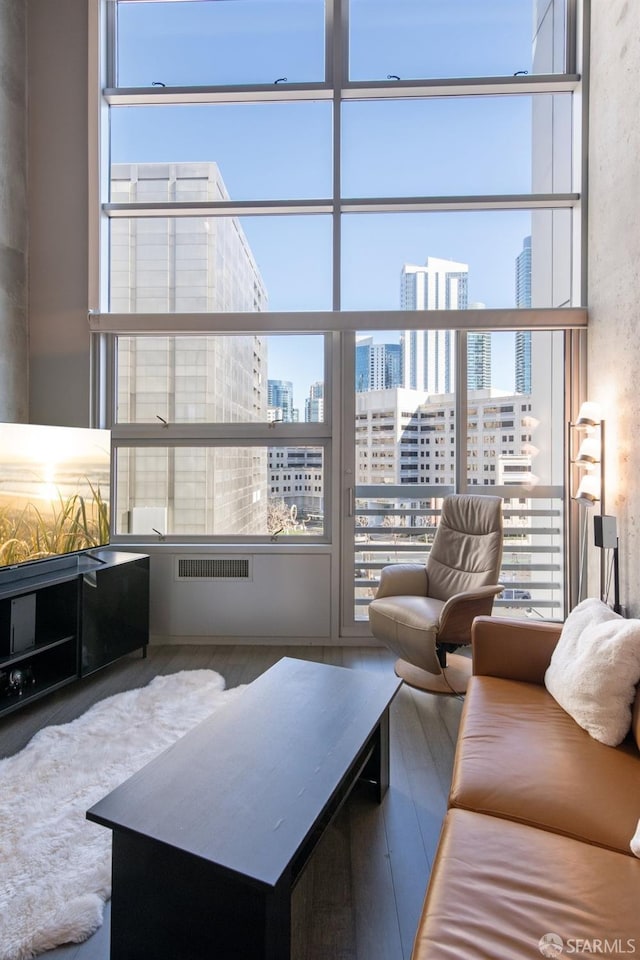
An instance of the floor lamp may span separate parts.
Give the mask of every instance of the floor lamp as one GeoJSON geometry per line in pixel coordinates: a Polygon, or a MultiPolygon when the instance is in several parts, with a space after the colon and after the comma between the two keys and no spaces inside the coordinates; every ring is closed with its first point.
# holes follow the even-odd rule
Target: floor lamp
{"type": "MultiPolygon", "coordinates": [[[[571,461],[580,472],[580,481],[573,499],[584,508],[591,508],[600,503],[600,516],[604,515],[604,436],[605,424],[597,404],[586,400],[581,406],[576,421],[570,425],[570,454],[575,442],[571,436],[571,432],[575,431],[582,436],[578,451],[571,461]]],[[[582,598],[582,579],[584,567],[584,553],[587,541],[586,534],[587,516],[585,512],[581,543],[579,602],[582,598]]],[[[600,565],[600,593],[602,597],[604,587],[604,553],[600,565]]]]}

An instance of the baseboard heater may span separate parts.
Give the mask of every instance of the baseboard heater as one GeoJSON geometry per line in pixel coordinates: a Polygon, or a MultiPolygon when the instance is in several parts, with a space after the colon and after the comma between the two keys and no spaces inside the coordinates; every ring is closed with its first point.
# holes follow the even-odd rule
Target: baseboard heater
{"type": "Polygon", "coordinates": [[[175,579],[179,581],[192,580],[252,580],[251,557],[208,557],[193,556],[189,557],[176,557],[175,579]]]}

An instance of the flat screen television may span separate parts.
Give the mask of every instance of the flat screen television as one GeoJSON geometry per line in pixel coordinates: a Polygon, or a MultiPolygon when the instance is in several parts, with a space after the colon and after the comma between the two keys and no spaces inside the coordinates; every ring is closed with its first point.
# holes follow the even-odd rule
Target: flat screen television
{"type": "Polygon", "coordinates": [[[108,544],[110,535],[110,430],[7,423],[0,423],[0,572],[6,569],[72,555],[108,544]]]}

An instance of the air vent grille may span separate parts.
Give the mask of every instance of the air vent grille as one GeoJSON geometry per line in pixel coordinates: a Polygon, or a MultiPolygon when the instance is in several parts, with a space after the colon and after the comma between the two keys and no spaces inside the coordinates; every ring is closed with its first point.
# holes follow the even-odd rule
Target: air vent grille
{"type": "Polygon", "coordinates": [[[251,578],[250,558],[246,557],[177,557],[176,580],[191,580],[196,579],[203,580],[246,580],[251,578]]]}

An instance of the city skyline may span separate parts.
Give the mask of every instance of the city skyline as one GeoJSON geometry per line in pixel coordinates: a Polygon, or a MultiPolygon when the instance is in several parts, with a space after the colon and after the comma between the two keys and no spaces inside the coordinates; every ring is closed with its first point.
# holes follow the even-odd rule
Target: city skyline
{"type": "MultiPolygon", "coordinates": [[[[343,190],[353,196],[398,195],[398,190],[421,194],[525,193],[532,189],[533,97],[517,96],[414,101],[345,103],[342,108],[343,148],[341,159],[343,190]],[[468,163],[469,144],[475,162],[468,163]]],[[[256,200],[330,198],[332,193],[332,107],[327,101],[200,105],[131,106],[111,108],[112,162],[215,162],[224,178],[228,199],[256,200]]],[[[398,309],[397,275],[403,264],[420,264],[430,255],[468,264],[468,300],[485,303],[489,309],[516,306],[513,267],[524,237],[532,234],[532,214],[526,210],[342,214],[341,309],[363,311],[363,333],[368,310],[398,309]]],[[[331,250],[332,220],[327,214],[263,215],[237,217],[268,293],[267,309],[277,311],[332,310],[333,302],[331,250]]],[[[198,21],[197,8],[210,4],[167,3],[151,17],[144,4],[123,5],[124,22],[119,41],[121,71],[127,83],[182,83],[193,64],[173,44],[174,16],[178,15],[182,32],[198,21]],[[139,44],[152,19],[154,48],[139,44]],[[162,49],[173,52],[161,62],[162,49]]],[[[283,341],[270,337],[270,375],[279,380],[294,377],[295,404],[301,410],[309,384],[323,377],[322,356],[314,355],[302,338],[285,351],[283,341]]],[[[498,76],[504,51],[518,51],[516,61],[531,60],[530,20],[524,3],[516,14],[513,4],[496,2],[483,13],[492,24],[493,40],[503,35],[505,47],[484,52],[498,76]]],[[[255,26],[236,22],[244,2],[214,4],[221,30],[252,31],[255,26]]],[[[514,351],[513,334],[494,334],[491,347],[499,372],[511,371],[511,361],[502,359],[514,351]]],[[[251,50],[258,66],[269,53],[255,48],[249,35],[239,63],[233,63],[226,48],[219,52],[233,70],[247,69],[251,50]]],[[[311,4],[293,3],[291,23],[314,32],[311,4]]],[[[476,33],[462,38],[456,53],[464,63],[477,60],[476,33]]],[[[367,61],[387,60],[389,53],[381,33],[366,54],[367,61]]],[[[420,4],[399,2],[405,18],[428,16],[420,4]]],[[[268,4],[261,3],[255,27],[257,45],[268,4]]],[[[352,11],[366,31],[367,14],[357,3],[352,11]]],[[[507,390],[515,388],[512,376],[495,386],[507,390]]],[[[197,29],[192,42],[201,43],[197,29]]]]}
{"type": "MultiPolygon", "coordinates": [[[[552,257],[571,233],[571,208],[553,209],[554,195],[572,191],[563,160],[570,142],[571,96],[560,92],[521,95],[513,76],[533,68],[531,25],[537,29],[533,2],[463,0],[466,19],[460,20],[459,3],[347,1],[338,11],[353,15],[351,35],[334,34],[353,64],[348,77],[380,81],[426,77],[424,61],[402,61],[402,30],[392,36],[379,26],[386,14],[415,28],[403,34],[416,53],[428,50],[434,77],[459,76],[462,63],[491,79],[486,89],[420,86],[403,98],[404,86],[346,91],[339,65],[319,94],[298,84],[322,81],[322,42],[306,60],[298,55],[309,39],[296,15],[324,9],[321,0],[298,0],[280,5],[271,27],[284,44],[265,44],[270,0],[261,0],[255,51],[248,2],[219,0],[215,3],[115,4],[132,21],[118,32],[120,83],[142,86],[140,96],[115,94],[110,110],[110,163],[183,165],[215,164],[226,190],[170,186],[165,195],[111,196],[110,223],[144,237],[147,217],[181,238],[200,230],[210,238],[217,270],[226,262],[224,235],[243,237],[265,298],[250,292],[239,326],[252,331],[251,310],[288,314],[286,321],[260,316],[264,361],[253,389],[262,399],[278,380],[286,389],[249,429],[219,428],[220,419],[197,430],[204,448],[225,448],[228,492],[233,493],[233,458],[250,446],[254,458],[240,467],[255,476],[253,514],[259,498],[283,497],[282,530],[300,532],[312,513],[316,532],[351,529],[341,521],[345,489],[335,487],[338,471],[368,461],[370,481],[424,485],[418,492],[436,498],[447,487],[516,483],[522,505],[528,488],[553,480],[559,464],[550,413],[555,413],[558,350],[545,331],[535,335],[535,417],[530,396],[515,396],[516,334],[468,330],[467,411],[460,410],[453,331],[420,329],[433,319],[419,310],[475,310],[486,304],[488,325],[501,323],[490,311],[520,306],[516,270],[524,238],[535,238],[535,307],[569,305],[573,298],[566,256],[552,257]],[[370,336],[370,389],[355,395],[355,407],[372,402],[366,445],[354,450],[350,389],[358,386],[356,337],[370,336]],[[415,29],[424,11],[437,8],[447,20],[452,6],[464,29],[441,37],[451,59],[438,61],[434,32],[415,29]],[[324,379],[330,387],[332,421],[323,428],[268,430],[263,419],[317,421],[324,413],[324,379]],[[399,278],[427,279],[430,261],[456,265],[419,300],[399,278]],[[225,31],[196,28],[199,16],[228,16],[225,49],[216,57],[211,43],[225,31]],[[194,83],[221,85],[202,94],[208,103],[187,103],[177,87],[194,83]],[[370,312],[386,310],[395,331],[367,332],[370,312]],[[508,14],[517,8],[527,26],[510,48],[508,14]],[[487,40],[482,29],[465,30],[474,16],[480,23],[489,11],[501,13],[491,24],[487,40]],[[423,390],[392,386],[404,346],[404,381],[423,390]],[[324,334],[285,334],[287,328],[328,330],[332,351],[324,334]],[[345,369],[341,359],[355,346],[356,370],[345,369]],[[542,181],[547,169],[546,150],[552,151],[552,182],[542,181]],[[295,46],[300,73],[284,64],[295,46]],[[324,528],[325,480],[332,521],[324,528]],[[159,98],[143,90],[151,85],[168,86],[159,98]],[[371,31],[377,18],[377,43],[360,43],[371,31]],[[363,328],[352,334],[359,321],[338,311],[360,312],[363,328]],[[137,18],[152,30],[128,30],[137,18]],[[286,7],[293,15],[282,31],[281,18],[286,7]],[[390,425],[387,401],[400,413],[390,425]]],[[[187,490],[201,465],[181,442],[167,444],[168,471],[187,490]]],[[[212,328],[233,337],[232,300],[210,308],[212,328]]],[[[177,290],[165,328],[180,331],[183,290],[177,290]]],[[[354,526],[366,526],[370,508],[356,505],[354,526]]],[[[161,250],[155,268],[167,267],[170,284],[174,263],[161,250]]],[[[325,37],[321,19],[313,41],[325,37]]],[[[148,461],[149,472],[166,466],[148,461]]],[[[466,318],[450,317],[457,328],[466,318]]]]}
{"type": "MultiPolygon", "coordinates": [[[[198,532],[206,518],[192,506],[195,486],[209,487],[209,478],[215,476],[215,495],[204,500],[215,511],[217,531],[222,523],[235,532],[286,521],[273,513],[273,500],[281,497],[290,523],[306,523],[307,515],[318,521],[323,516],[324,490],[321,449],[292,445],[252,450],[233,449],[128,450],[118,463],[118,489],[130,508],[120,512],[119,529],[128,532],[170,531],[198,532]],[[172,470],[176,481],[174,494],[158,495],[158,478],[169,484],[172,470]],[[241,462],[247,481],[242,497],[233,478],[241,462]],[[149,500],[149,483],[155,483],[154,503],[149,500]]],[[[295,399],[293,379],[269,377],[268,337],[215,335],[200,337],[121,337],[118,344],[119,388],[119,419],[134,422],[157,419],[162,397],[173,405],[161,408],[169,420],[206,420],[263,418],[297,423],[301,398],[295,399]]],[[[173,225],[162,217],[147,221],[119,221],[112,232],[111,299],[126,313],[141,304],[147,309],[166,310],[179,303],[236,304],[249,294],[258,309],[266,303],[268,294],[240,225],[233,218],[217,221],[213,230],[201,217],[173,225]],[[216,251],[226,251],[221,263],[216,251]]],[[[439,406],[427,400],[428,393],[442,393],[453,412],[455,381],[451,338],[446,331],[400,331],[400,344],[376,344],[370,336],[356,345],[356,375],[366,367],[369,379],[362,393],[396,394],[421,420],[437,418],[439,406]]],[[[204,190],[226,196],[226,188],[216,164],[156,164],[123,164],[114,167],[113,195],[128,198],[178,196],[204,190]]],[[[408,310],[468,308],[468,265],[428,256],[424,265],[404,264],[401,273],[400,302],[408,310]]],[[[419,472],[395,478],[401,482],[450,483],[454,449],[421,451],[422,460],[411,465],[419,472]]],[[[320,378],[309,385],[304,402],[305,422],[322,421],[324,414],[324,383],[320,378]]],[[[470,359],[478,355],[481,365],[468,371],[487,388],[488,334],[469,334],[470,359]]],[[[417,456],[417,450],[382,452],[380,436],[372,440],[371,462],[379,468],[403,465],[398,456],[417,456]]],[[[500,457],[522,457],[515,436],[503,435],[500,457]]],[[[496,476],[470,476],[469,483],[496,483],[496,476]]],[[[470,474],[476,469],[474,450],[469,451],[470,474]]],[[[530,470],[528,457],[512,469],[530,470]]],[[[491,389],[485,401],[492,408],[491,389]]]]}
{"type": "MultiPolygon", "coordinates": [[[[506,393],[516,392],[527,394],[531,392],[531,331],[468,333],[468,388],[473,389],[493,387],[506,393]],[[497,367],[502,379],[500,383],[493,383],[493,374],[497,367]]],[[[428,293],[426,282],[430,272],[444,271],[445,276],[440,284],[440,301],[432,299],[433,309],[454,309],[452,302],[459,303],[458,309],[486,309],[486,303],[468,301],[468,265],[450,261],[440,257],[427,256],[423,264],[404,264],[401,271],[399,303],[403,309],[427,309],[428,293]],[[451,273],[451,281],[446,280],[447,272],[451,273]],[[452,293],[452,283],[457,286],[452,293]]],[[[513,284],[516,307],[531,308],[531,236],[521,238],[521,250],[514,258],[513,271],[513,284]]],[[[358,366],[358,353],[360,346],[367,342],[380,350],[376,363],[386,362],[384,348],[396,347],[401,353],[403,338],[425,341],[426,331],[407,331],[394,333],[397,342],[389,341],[389,332],[371,331],[356,334],[356,390],[360,390],[362,372],[358,366]]],[[[431,331],[433,345],[439,345],[442,357],[448,356],[447,364],[452,362],[453,335],[444,331],[431,331]]],[[[291,368],[290,359],[286,354],[278,357],[273,368],[283,373],[291,368]]],[[[296,357],[296,366],[304,362],[304,352],[296,357]]],[[[399,385],[412,386],[400,376],[399,385]]],[[[452,380],[449,376],[450,390],[432,390],[431,392],[450,392],[452,380]]],[[[305,388],[298,386],[298,392],[304,392],[305,388]]],[[[388,381],[386,386],[397,385],[388,381]]]]}
{"type": "MultiPolygon", "coordinates": [[[[535,116],[570,100],[570,94],[347,101],[341,105],[340,191],[344,197],[522,194],[533,191],[535,116]]],[[[330,199],[333,193],[332,104],[326,100],[283,100],[276,102],[115,106],[110,109],[111,162],[216,162],[231,200],[330,199]]],[[[324,0],[218,0],[214,3],[118,3],[117,84],[127,86],[311,82],[324,80],[324,0]]],[[[533,35],[535,0],[489,0],[479,13],[473,0],[454,0],[445,6],[417,0],[396,0],[392,9],[374,0],[348,0],[350,78],[381,80],[395,74],[404,77],[501,76],[562,70],[562,64],[550,66],[533,35]]],[[[367,310],[398,309],[397,272],[402,264],[421,263],[430,255],[468,264],[468,299],[493,309],[517,305],[512,266],[522,247],[522,237],[532,236],[532,211],[517,209],[437,212],[344,213],[341,217],[340,309],[362,310],[364,335],[367,310]]],[[[269,215],[266,207],[260,216],[234,217],[245,235],[268,294],[267,310],[330,310],[335,308],[331,248],[334,223],[328,214],[269,215]]],[[[270,377],[294,380],[295,404],[301,410],[309,384],[323,377],[323,352],[310,348],[311,340],[269,337],[270,377]]],[[[514,334],[492,334],[494,369],[502,378],[496,388],[514,390],[514,334]]],[[[570,142],[570,126],[554,129],[554,143],[570,142]]],[[[558,45],[561,51],[563,28],[558,20],[558,45]]],[[[556,179],[554,190],[571,189],[556,179]]]]}

